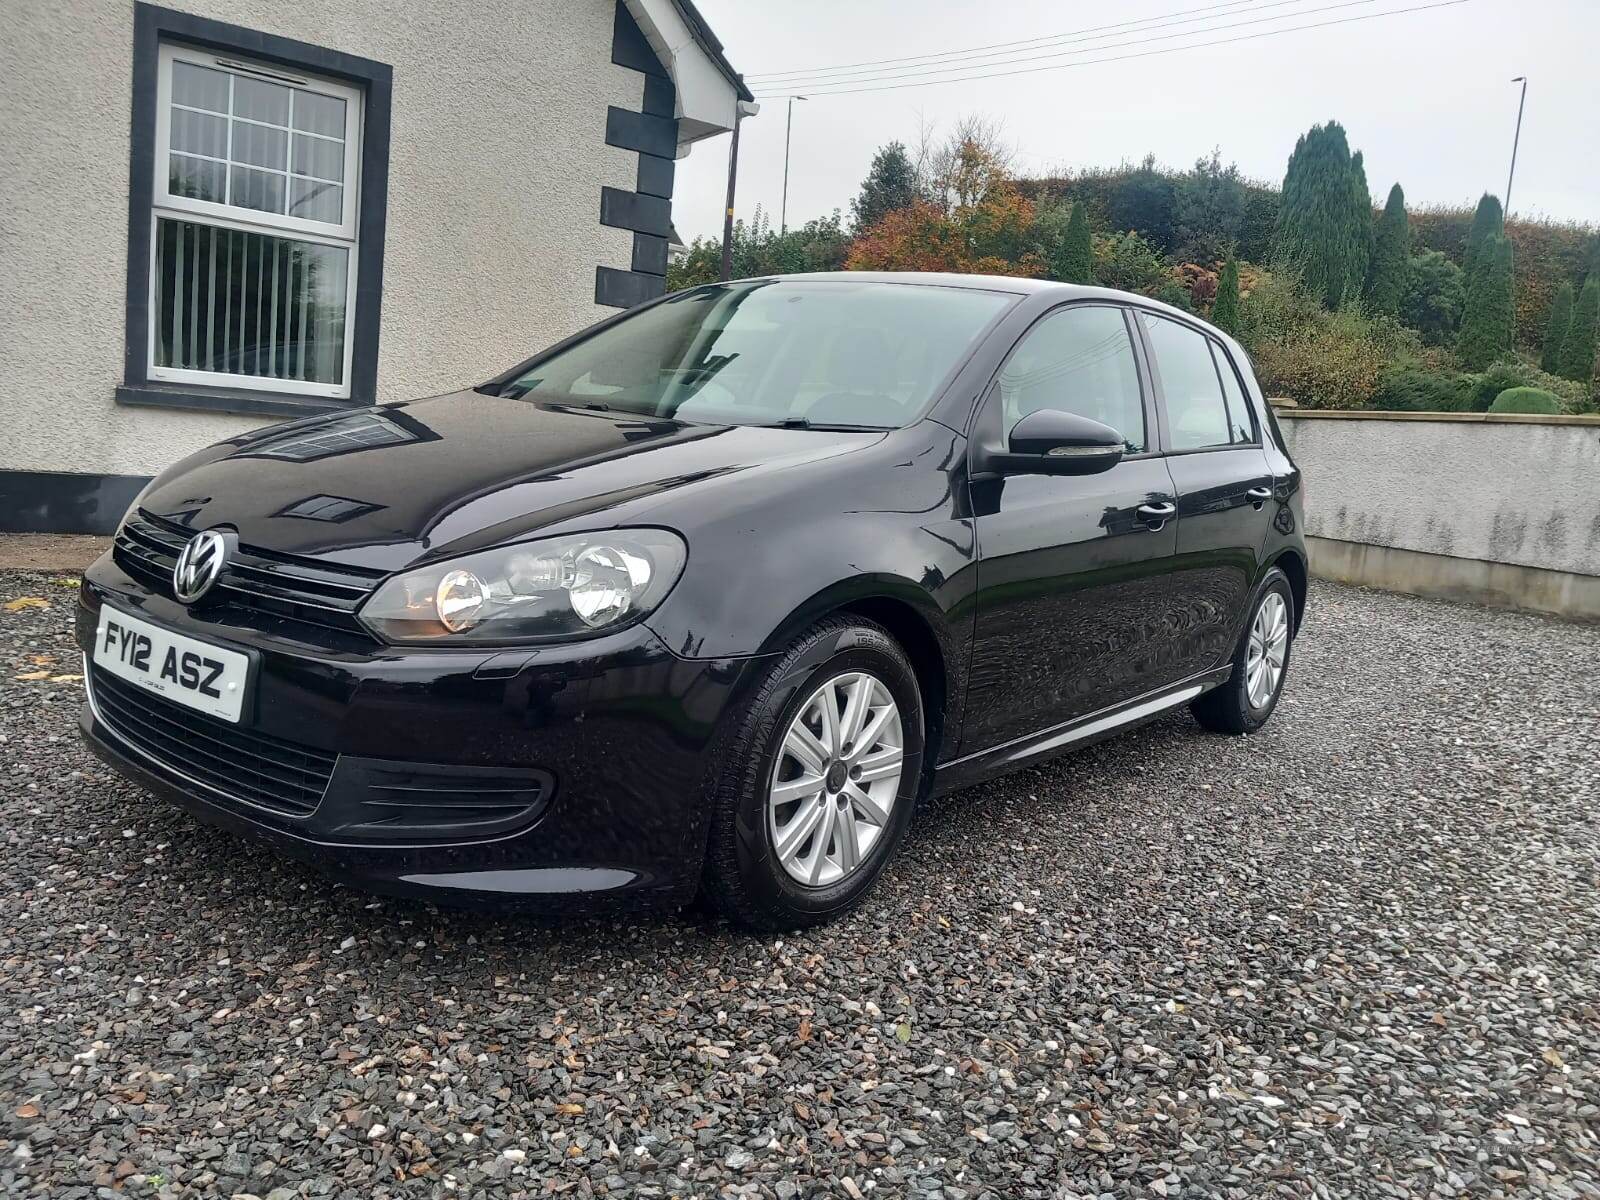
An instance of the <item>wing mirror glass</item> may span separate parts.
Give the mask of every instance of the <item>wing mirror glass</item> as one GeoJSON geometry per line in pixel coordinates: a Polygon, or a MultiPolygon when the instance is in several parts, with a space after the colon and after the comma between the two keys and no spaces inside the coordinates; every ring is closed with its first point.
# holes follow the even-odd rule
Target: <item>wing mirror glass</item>
{"type": "Polygon", "coordinates": [[[1007,473],[1078,475],[1093,474],[1109,469],[1121,460],[1126,448],[1122,435],[1110,426],[1079,415],[1057,410],[1041,409],[1022,417],[1011,430],[1004,462],[998,465],[1007,473]]]}

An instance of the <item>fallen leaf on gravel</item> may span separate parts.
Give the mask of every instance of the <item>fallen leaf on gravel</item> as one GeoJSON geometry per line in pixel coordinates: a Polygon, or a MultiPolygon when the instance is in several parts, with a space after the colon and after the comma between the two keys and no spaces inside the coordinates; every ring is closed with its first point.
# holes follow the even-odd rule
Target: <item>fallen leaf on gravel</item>
{"type": "Polygon", "coordinates": [[[41,1113],[37,1106],[31,1103],[27,1103],[20,1106],[15,1110],[15,1114],[18,1118],[27,1119],[37,1118],[41,1113]]]}
{"type": "Polygon", "coordinates": [[[798,1027],[797,1038],[800,1042],[804,1043],[810,1040],[812,1033],[812,1028],[809,1017],[802,1017],[798,1027]]]}
{"type": "Polygon", "coordinates": [[[910,1023],[906,1021],[902,1021],[896,1028],[896,1037],[902,1043],[908,1043],[912,1035],[912,1029],[910,1023]]]}
{"type": "Polygon", "coordinates": [[[26,609],[51,607],[49,602],[43,598],[28,596],[23,596],[7,602],[4,607],[7,611],[16,612],[26,609]]]}
{"type": "Polygon", "coordinates": [[[572,1103],[562,1103],[557,1105],[555,1110],[558,1114],[567,1115],[581,1115],[584,1110],[583,1105],[572,1103]]]}
{"type": "Polygon", "coordinates": [[[79,681],[83,678],[81,674],[74,674],[68,673],[51,676],[49,681],[54,683],[73,682],[79,681]]]}
{"type": "Polygon", "coordinates": [[[43,680],[49,677],[49,672],[44,670],[39,670],[20,674],[14,677],[18,680],[25,681],[34,681],[43,680]]]}
{"type": "Polygon", "coordinates": [[[66,587],[76,587],[80,586],[80,579],[76,577],[54,577],[49,580],[50,584],[66,587]]]}
{"type": "Polygon", "coordinates": [[[1564,1060],[1558,1051],[1552,1049],[1546,1049],[1541,1056],[1546,1062],[1552,1066],[1559,1068],[1564,1066],[1564,1060]]]}

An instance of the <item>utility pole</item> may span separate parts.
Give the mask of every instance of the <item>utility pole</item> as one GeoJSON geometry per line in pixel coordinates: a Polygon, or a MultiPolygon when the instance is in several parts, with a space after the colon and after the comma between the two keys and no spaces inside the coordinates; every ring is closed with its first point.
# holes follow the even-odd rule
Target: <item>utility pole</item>
{"type": "Polygon", "coordinates": [[[789,174],[790,134],[792,123],[793,104],[796,100],[805,101],[809,98],[804,96],[793,95],[788,98],[786,124],[783,186],[780,221],[780,235],[786,233],[786,213],[788,180],[789,174]]]}
{"type": "Polygon", "coordinates": [[[1515,168],[1518,147],[1520,140],[1520,132],[1526,96],[1527,80],[1526,76],[1512,78],[1511,82],[1521,82],[1521,95],[1519,101],[1518,113],[1506,193],[1504,212],[1507,218],[1511,215],[1511,191],[1515,168]]]}
{"type": "Polygon", "coordinates": [[[732,244],[736,179],[740,126],[744,116],[755,116],[759,111],[759,103],[740,100],[736,102],[735,120],[732,131],[729,158],[724,227],[722,245],[720,278],[724,281],[730,280],[732,275],[732,244]]]}

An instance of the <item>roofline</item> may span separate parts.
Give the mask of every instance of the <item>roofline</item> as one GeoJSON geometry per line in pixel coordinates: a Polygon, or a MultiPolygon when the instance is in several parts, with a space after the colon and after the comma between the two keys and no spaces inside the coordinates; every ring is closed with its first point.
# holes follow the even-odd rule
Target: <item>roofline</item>
{"type": "Polygon", "coordinates": [[[742,75],[735,70],[725,55],[722,44],[698,10],[692,0],[671,0],[697,44],[717,68],[733,85],[740,100],[751,101],[755,98],[746,85],[742,75]]]}

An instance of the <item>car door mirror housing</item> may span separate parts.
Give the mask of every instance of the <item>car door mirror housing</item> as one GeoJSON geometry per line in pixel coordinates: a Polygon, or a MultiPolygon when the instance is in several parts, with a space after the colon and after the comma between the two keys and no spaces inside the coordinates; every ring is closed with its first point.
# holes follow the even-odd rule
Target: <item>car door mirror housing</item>
{"type": "Polygon", "coordinates": [[[1041,409],[1026,415],[1017,422],[1010,433],[1005,454],[993,466],[1005,474],[1040,474],[1083,475],[1101,472],[1117,464],[1123,456],[1126,446],[1122,435],[1110,426],[1079,415],[1059,410],[1041,409]]]}

